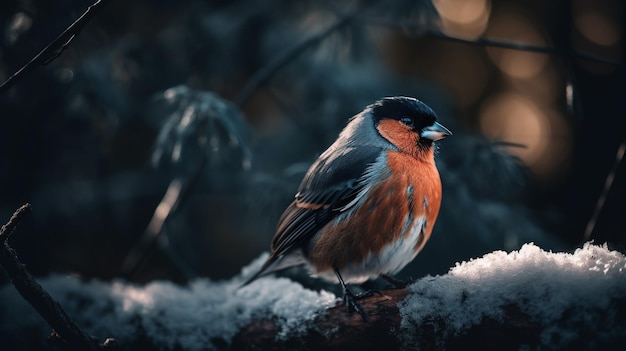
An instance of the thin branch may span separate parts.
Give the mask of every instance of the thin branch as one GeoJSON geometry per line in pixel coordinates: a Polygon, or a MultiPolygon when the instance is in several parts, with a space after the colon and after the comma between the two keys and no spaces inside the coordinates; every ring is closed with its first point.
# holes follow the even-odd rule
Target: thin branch
{"type": "Polygon", "coordinates": [[[5,244],[15,230],[21,223],[25,217],[27,215],[31,212],[31,208],[30,204],[26,204],[17,209],[7,223],[0,228],[0,244],[5,244]]]}
{"type": "Polygon", "coordinates": [[[505,40],[496,40],[483,37],[472,39],[468,39],[449,35],[437,29],[427,28],[422,28],[422,26],[411,23],[405,23],[374,18],[367,18],[366,22],[375,25],[403,28],[401,29],[414,28],[421,35],[427,35],[439,39],[447,41],[472,45],[493,47],[516,50],[546,54],[563,56],[568,54],[572,54],[574,58],[579,59],[598,62],[615,66],[619,66],[623,63],[617,60],[586,52],[574,50],[570,53],[564,53],[553,47],[526,44],[505,40]]]}
{"type": "Polygon", "coordinates": [[[125,257],[121,267],[122,275],[129,279],[133,278],[140,268],[148,253],[156,244],[159,238],[164,232],[166,223],[176,211],[181,201],[181,197],[188,187],[186,183],[183,179],[176,178],[170,182],[167,190],[159,204],[156,208],[151,219],[139,241],[135,244],[125,257]]]}
{"type": "Polygon", "coordinates": [[[233,101],[236,105],[240,107],[244,105],[258,88],[267,81],[279,70],[310,47],[316,45],[322,41],[332,33],[350,23],[359,11],[356,11],[343,17],[325,30],[304,40],[296,45],[278,55],[274,60],[267,65],[263,67],[252,76],[241,90],[235,97],[233,101]]]}
{"type": "Polygon", "coordinates": [[[539,53],[550,54],[556,54],[558,53],[556,49],[551,47],[540,46],[520,43],[509,41],[502,41],[481,37],[474,39],[467,39],[448,35],[438,30],[430,30],[425,32],[425,34],[438,39],[472,45],[494,47],[539,53]]]}
{"type": "Polygon", "coordinates": [[[584,235],[585,240],[589,240],[592,236],[595,225],[600,214],[604,206],[607,196],[611,189],[618,169],[621,163],[623,162],[626,151],[626,141],[621,143],[617,151],[616,156],[613,167],[607,176],[605,180],[604,187],[600,196],[599,196],[593,213],[587,224],[586,229],[584,235]]]}
{"type": "MultiPolygon", "coordinates": [[[[472,39],[465,39],[448,35],[438,30],[432,30],[427,32],[427,34],[433,37],[448,41],[467,44],[502,48],[539,53],[557,55],[566,55],[555,48],[551,47],[532,45],[508,41],[495,40],[483,37],[472,39]]],[[[602,56],[575,50],[571,52],[574,58],[603,63],[615,66],[622,65],[619,61],[602,56]]]]}
{"type": "Polygon", "coordinates": [[[80,329],[64,311],[58,302],[54,300],[30,274],[19,260],[16,253],[8,244],[8,239],[22,221],[31,211],[30,205],[26,204],[19,208],[5,225],[0,228],[0,263],[14,286],[20,294],[46,321],[53,329],[53,340],[59,345],[69,350],[109,350],[116,347],[116,342],[109,339],[101,346],[96,339],[91,337],[80,329]]]}
{"type": "Polygon", "coordinates": [[[0,85],[0,96],[14,85],[16,81],[36,67],[46,65],[61,55],[69,46],[73,40],[85,26],[110,0],[97,0],[93,5],[89,6],[85,12],[71,25],[61,34],[25,65],[0,85]]]}
{"type": "MultiPolygon", "coordinates": [[[[208,156],[204,154],[198,165],[188,177],[177,177],[171,181],[165,194],[156,209],[151,219],[138,242],[130,249],[123,262],[121,269],[122,275],[128,279],[132,279],[140,270],[150,250],[157,244],[159,239],[165,235],[167,222],[175,215],[180,207],[185,201],[197,184],[208,163],[208,156]]],[[[165,252],[170,260],[188,280],[194,278],[196,273],[187,268],[183,262],[166,250],[165,252]]]]}

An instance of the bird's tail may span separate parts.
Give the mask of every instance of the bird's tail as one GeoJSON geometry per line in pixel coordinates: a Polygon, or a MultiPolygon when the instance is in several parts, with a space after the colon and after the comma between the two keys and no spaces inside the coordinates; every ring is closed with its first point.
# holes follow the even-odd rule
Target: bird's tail
{"type": "Polygon", "coordinates": [[[303,257],[299,251],[285,255],[277,256],[271,255],[259,270],[253,275],[244,282],[239,288],[245,287],[247,285],[251,283],[255,280],[265,275],[291,267],[305,263],[305,261],[303,257]]]}
{"type": "Polygon", "coordinates": [[[259,271],[258,271],[244,282],[239,288],[240,289],[246,286],[262,276],[272,273],[275,270],[268,270],[268,269],[271,265],[275,263],[276,259],[272,256],[266,261],[260,269],[259,271]]]}

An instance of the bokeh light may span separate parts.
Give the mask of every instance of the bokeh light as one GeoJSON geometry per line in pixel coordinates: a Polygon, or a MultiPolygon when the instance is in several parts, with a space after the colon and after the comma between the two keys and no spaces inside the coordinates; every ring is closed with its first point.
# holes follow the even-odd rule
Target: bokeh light
{"type": "Polygon", "coordinates": [[[481,36],[486,29],[489,18],[491,6],[489,0],[434,0],[433,3],[442,19],[442,28],[447,34],[466,38],[475,38],[481,36]]]}
{"type": "Polygon", "coordinates": [[[549,63],[535,76],[531,79],[517,79],[507,75],[503,75],[506,79],[503,88],[509,89],[522,94],[528,98],[536,102],[536,104],[543,105],[558,103],[563,96],[563,82],[554,64],[549,63]]]}
{"type": "Polygon", "coordinates": [[[9,22],[7,30],[5,34],[5,43],[9,45],[13,44],[17,41],[20,36],[29,30],[32,24],[32,18],[27,14],[23,12],[19,12],[12,17],[9,22]]]}
{"type": "Polygon", "coordinates": [[[452,91],[459,106],[466,108],[476,102],[483,94],[487,86],[492,75],[484,58],[475,48],[464,45],[450,44],[442,47],[441,59],[433,63],[438,73],[437,79],[444,85],[452,91]]]}
{"type": "MultiPolygon", "coordinates": [[[[617,1],[609,0],[586,1],[582,0],[576,0],[572,2],[572,16],[574,28],[572,35],[573,46],[578,50],[605,57],[615,62],[619,62],[623,53],[622,42],[623,44],[623,12],[620,8],[617,1]]],[[[614,73],[617,66],[588,60],[579,60],[579,63],[585,70],[594,75],[610,75],[614,73]]]]}
{"type": "MultiPolygon", "coordinates": [[[[544,54],[525,51],[493,47],[488,47],[487,51],[492,61],[502,72],[511,77],[519,79],[529,79],[538,75],[542,70],[548,61],[548,57],[544,54]]],[[[545,46],[546,43],[542,36],[532,24],[524,17],[511,12],[498,16],[490,25],[489,32],[513,42],[529,45],[545,46]]]]}
{"type": "Polygon", "coordinates": [[[593,11],[595,12],[586,12],[577,14],[574,18],[577,28],[583,35],[588,40],[598,45],[607,46],[611,46],[617,43],[620,39],[620,31],[617,24],[609,16],[593,11]]]}
{"type": "Polygon", "coordinates": [[[533,100],[519,93],[508,92],[496,95],[488,99],[481,107],[479,125],[481,130],[488,136],[495,140],[524,145],[521,147],[511,147],[509,151],[520,158],[537,176],[550,177],[563,166],[564,162],[569,158],[569,130],[561,115],[546,107],[537,105],[533,100]]]}
{"type": "Polygon", "coordinates": [[[584,1],[578,0],[573,2],[572,6],[573,18],[576,29],[586,40],[596,45],[608,47],[616,45],[621,39],[622,34],[621,22],[616,17],[615,4],[610,1],[601,0],[593,1],[584,1]]]}
{"type": "Polygon", "coordinates": [[[509,142],[524,145],[524,148],[513,148],[512,151],[530,166],[537,161],[545,151],[547,147],[547,139],[546,137],[549,133],[549,125],[545,122],[546,118],[541,110],[529,99],[520,94],[508,93],[504,93],[491,98],[484,103],[480,116],[480,128],[486,134],[496,140],[509,142]]]}

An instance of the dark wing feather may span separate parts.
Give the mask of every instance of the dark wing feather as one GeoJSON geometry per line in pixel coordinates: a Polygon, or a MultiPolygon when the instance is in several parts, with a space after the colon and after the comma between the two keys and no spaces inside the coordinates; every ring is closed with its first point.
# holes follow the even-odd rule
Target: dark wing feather
{"type": "Polygon", "coordinates": [[[347,148],[339,154],[334,154],[331,150],[320,157],[310,168],[301,184],[295,200],[285,211],[279,221],[277,231],[272,243],[272,256],[277,258],[290,252],[299,247],[341,212],[341,208],[353,200],[363,186],[362,177],[368,166],[375,162],[381,151],[379,147],[361,146],[357,148],[347,148]]]}
{"type": "Polygon", "coordinates": [[[353,200],[363,186],[362,182],[364,174],[368,166],[375,162],[381,152],[381,148],[370,146],[361,146],[357,148],[344,148],[341,152],[332,148],[326,151],[311,167],[303,179],[295,199],[284,212],[279,221],[276,233],[272,242],[272,254],[259,271],[249,278],[242,286],[245,286],[259,277],[289,266],[281,263],[283,257],[298,248],[303,247],[308,240],[342,211],[343,207],[353,200]]]}

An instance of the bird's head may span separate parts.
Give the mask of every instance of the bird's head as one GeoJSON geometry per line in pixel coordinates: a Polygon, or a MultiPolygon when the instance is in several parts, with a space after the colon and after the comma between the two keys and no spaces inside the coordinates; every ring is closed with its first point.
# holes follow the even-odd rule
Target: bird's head
{"type": "Polygon", "coordinates": [[[408,97],[386,97],[376,102],[368,107],[376,129],[381,136],[392,144],[400,151],[415,155],[420,154],[431,149],[434,141],[442,139],[453,134],[446,128],[437,122],[437,118],[435,112],[428,106],[422,102],[414,98],[408,97]]]}

